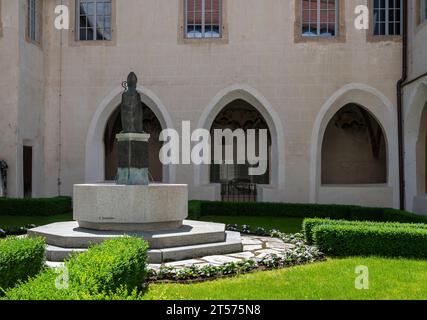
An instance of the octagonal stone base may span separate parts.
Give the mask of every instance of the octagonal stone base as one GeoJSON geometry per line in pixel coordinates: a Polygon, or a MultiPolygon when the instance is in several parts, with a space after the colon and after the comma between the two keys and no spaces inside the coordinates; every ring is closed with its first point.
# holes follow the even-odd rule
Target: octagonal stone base
{"type": "Polygon", "coordinates": [[[182,226],[182,222],[188,217],[188,196],[187,185],[161,184],[151,184],[147,186],[137,186],[119,185],[112,183],[102,183],[100,184],[92,184],[74,185],[74,191],[73,204],[74,218],[82,228],[109,231],[145,231],[177,229],[182,226]]]}

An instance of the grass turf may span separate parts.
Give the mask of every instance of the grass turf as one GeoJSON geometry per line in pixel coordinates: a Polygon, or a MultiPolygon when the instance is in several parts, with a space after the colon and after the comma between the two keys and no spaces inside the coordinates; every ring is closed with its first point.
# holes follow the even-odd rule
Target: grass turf
{"type": "Polygon", "coordinates": [[[277,229],[282,232],[287,233],[296,233],[301,232],[302,226],[303,218],[295,218],[273,217],[263,217],[241,216],[202,216],[200,219],[204,221],[212,222],[216,222],[228,224],[247,225],[251,226],[251,228],[262,227],[268,230],[277,229]]]}
{"type": "Polygon", "coordinates": [[[73,220],[71,212],[68,214],[63,214],[51,216],[45,216],[39,217],[41,216],[0,216],[0,228],[4,228],[21,227],[25,226],[29,224],[34,224],[39,226],[48,224],[56,222],[69,221],[73,220]]]}
{"type": "Polygon", "coordinates": [[[259,272],[228,279],[224,279],[208,282],[188,285],[178,284],[152,284],[144,298],[148,300],[169,300],[173,299],[184,300],[208,300],[212,299],[237,300],[264,300],[268,299],[277,300],[340,300],[344,299],[355,300],[384,300],[395,299],[399,300],[416,299],[427,299],[427,261],[422,261],[401,259],[369,258],[356,257],[347,259],[331,259],[325,262],[268,272],[259,272]],[[369,290],[356,290],[355,285],[356,276],[355,269],[359,265],[367,266],[369,270],[369,290]]]}

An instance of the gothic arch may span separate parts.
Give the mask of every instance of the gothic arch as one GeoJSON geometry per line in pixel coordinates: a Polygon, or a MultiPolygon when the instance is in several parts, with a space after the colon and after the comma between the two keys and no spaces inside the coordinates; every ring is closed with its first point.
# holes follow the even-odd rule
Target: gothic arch
{"type": "MultiPolygon", "coordinates": [[[[109,119],[121,102],[122,87],[117,87],[108,94],[101,102],[97,108],[92,118],[89,128],[86,141],[85,168],[85,179],[86,183],[95,183],[105,181],[105,159],[104,142],[103,140],[106,126],[109,119]]],[[[143,103],[151,109],[159,121],[163,129],[168,128],[173,128],[172,120],[166,108],[155,94],[149,89],[139,84],[138,91],[141,95],[143,103]]],[[[164,166],[163,171],[163,180],[170,183],[174,183],[176,169],[174,165],[167,166],[169,167],[164,166]]]]}
{"type": "MultiPolygon", "coordinates": [[[[271,176],[270,187],[277,188],[283,188],[284,184],[284,172],[285,168],[284,163],[285,159],[284,154],[284,135],[283,128],[278,115],[275,110],[265,97],[259,93],[256,89],[246,85],[233,85],[222,90],[213,98],[203,113],[198,123],[198,128],[202,128],[210,130],[215,119],[220,112],[225,107],[232,102],[239,99],[248,103],[256,109],[264,118],[269,128],[271,135],[271,176]]],[[[209,166],[194,166],[194,186],[201,186],[209,184],[209,166]]]]}
{"type": "Polygon", "coordinates": [[[326,129],[331,120],[342,107],[348,104],[355,104],[364,107],[378,122],[382,128],[387,148],[387,184],[383,187],[388,187],[392,189],[391,201],[390,205],[397,207],[399,198],[398,189],[398,162],[397,121],[395,108],[386,96],[374,88],[364,84],[353,83],[345,86],[334,93],[326,102],[322,107],[315,121],[312,133],[311,148],[310,177],[310,202],[319,202],[319,192],[321,185],[321,155],[322,145],[326,129]]]}

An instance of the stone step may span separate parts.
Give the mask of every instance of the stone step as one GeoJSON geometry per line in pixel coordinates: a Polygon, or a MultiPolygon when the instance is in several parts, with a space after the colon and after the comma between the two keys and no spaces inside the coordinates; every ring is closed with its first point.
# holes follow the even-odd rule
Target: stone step
{"type": "Polygon", "coordinates": [[[195,245],[221,242],[225,242],[225,225],[223,224],[185,220],[181,228],[173,230],[150,232],[128,232],[106,231],[100,231],[80,228],[77,222],[65,222],[55,223],[32,229],[28,231],[28,236],[40,236],[45,238],[47,244],[54,247],[65,248],[76,248],[83,249],[87,248],[91,245],[99,244],[108,239],[129,235],[140,237],[144,238],[152,249],[170,248],[195,245]]]}
{"type": "MultiPolygon", "coordinates": [[[[228,232],[227,230],[225,241],[219,242],[177,247],[162,249],[152,249],[148,251],[148,262],[154,264],[178,261],[189,259],[199,258],[204,256],[228,254],[242,252],[242,242],[240,234],[236,232],[228,232]]],[[[61,262],[69,258],[72,253],[82,253],[88,249],[74,248],[67,248],[49,245],[47,247],[47,260],[51,262],[61,262]]]]}

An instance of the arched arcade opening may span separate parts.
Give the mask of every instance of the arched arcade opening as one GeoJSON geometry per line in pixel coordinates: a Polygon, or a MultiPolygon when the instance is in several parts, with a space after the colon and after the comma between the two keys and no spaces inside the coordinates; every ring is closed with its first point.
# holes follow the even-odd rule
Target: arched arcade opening
{"type": "Polygon", "coordinates": [[[322,144],[321,165],[321,185],[344,185],[383,184],[387,183],[387,147],[384,133],[380,124],[372,114],[367,109],[354,103],[350,103],[338,110],[327,125],[322,144]]]}
{"type": "MultiPolygon", "coordinates": [[[[162,130],[162,127],[160,122],[152,110],[147,105],[143,104],[143,124],[144,132],[150,134],[149,147],[149,166],[150,180],[154,182],[163,182],[163,166],[159,158],[159,153],[163,143],[159,140],[159,136],[162,130]]],[[[105,168],[105,178],[108,182],[116,179],[118,163],[117,150],[117,142],[116,135],[122,131],[121,112],[120,105],[110,116],[106,125],[104,135],[105,168]]]]}

